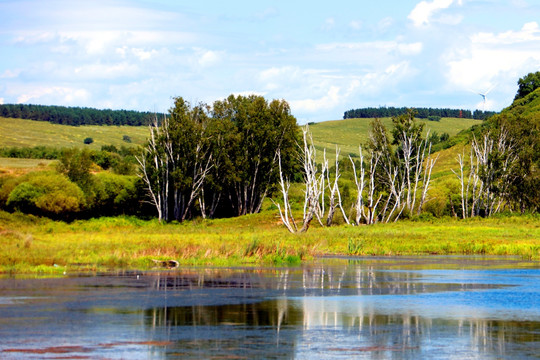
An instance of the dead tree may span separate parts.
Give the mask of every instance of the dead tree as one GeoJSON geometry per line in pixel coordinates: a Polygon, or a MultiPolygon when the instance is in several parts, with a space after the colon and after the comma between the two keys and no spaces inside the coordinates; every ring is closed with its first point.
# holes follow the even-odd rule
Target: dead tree
{"type": "MultiPolygon", "coordinates": [[[[149,201],[156,209],[158,213],[158,219],[160,222],[164,219],[168,219],[169,183],[169,161],[167,152],[161,151],[161,145],[157,142],[170,140],[168,137],[163,139],[156,115],[153,122],[149,125],[150,133],[150,138],[147,145],[136,159],[139,164],[139,176],[144,182],[150,199],[149,201]]],[[[168,120],[165,116],[161,126],[167,127],[168,120]]]]}
{"type": "Polygon", "coordinates": [[[510,139],[508,132],[503,126],[495,136],[489,132],[483,135],[482,140],[478,141],[476,137],[472,138],[468,175],[465,175],[464,156],[458,154],[458,161],[460,168],[459,175],[453,170],[460,182],[461,190],[462,218],[482,215],[488,217],[500,211],[509,189],[513,168],[517,158],[514,141],[510,139]],[[471,206],[469,211],[469,201],[471,206]]]}
{"type": "Polygon", "coordinates": [[[281,220],[290,232],[303,232],[307,231],[314,217],[323,225],[322,221],[324,205],[323,206],[324,196],[325,176],[327,169],[327,162],[322,164],[320,172],[316,163],[316,152],[311,134],[307,125],[303,130],[303,142],[302,146],[299,145],[300,151],[299,158],[302,164],[304,180],[304,198],[302,224],[301,228],[298,229],[292,213],[288,195],[290,184],[288,180],[284,179],[281,167],[281,154],[278,152],[278,160],[280,175],[280,185],[284,203],[283,208],[276,202],[274,201],[280,213],[281,220]]]}
{"type": "MultiPolygon", "coordinates": [[[[339,169],[339,160],[340,150],[336,145],[335,162],[335,172],[333,182],[331,182],[329,173],[331,171],[326,171],[327,184],[329,189],[329,206],[328,213],[326,219],[326,226],[331,226],[336,209],[339,208],[341,211],[345,221],[348,225],[350,223],[348,217],[347,217],[342,205],[342,200],[338,182],[341,175],[339,169]]],[[[328,163],[324,154],[324,163],[328,163]]],[[[327,170],[329,165],[326,165],[327,170]]]]}

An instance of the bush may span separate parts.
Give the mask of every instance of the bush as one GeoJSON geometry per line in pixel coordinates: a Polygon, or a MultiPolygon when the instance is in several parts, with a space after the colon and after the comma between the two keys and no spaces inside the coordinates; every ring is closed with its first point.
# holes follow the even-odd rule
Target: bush
{"type": "Polygon", "coordinates": [[[441,117],[439,116],[431,115],[433,116],[428,116],[428,120],[433,121],[437,121],[437,122],[441,120],[441,117]]]}
{"type": "Polygon", "coordinates": [[[87,144],[88,145],[94,142],[93,138],[89,137],[88,137],[84,139],[84,144],[87,144]]]}
{"type": "Polygon", "coordinates": [[[138,178],[134,176],[126,176],[103,172],[95,176],[95,186],[94,190],[96,194],[93,206],[93,210],[99,212],[100,215],[133,214],[137,213],[138,203],[138,190],[136,185],[138,178]]]}
{"type": "Polygon", "coordinates": [[[9,208],[27,213],[56,217],[60,215],[67,216],[77,212],[81,211],[84,205],[84,195],[81,189],[64,175],[53,172],[35,172],[27,175],[24,180],[11,191],[8,197],[6,204],[9,208]]]}
{"type": "Polygon", "coordinates": [[[123,141],[129,143],[133,142],[131,141],[133,140],[129,137],[131,136],[125,135],[123,135],[123,141]]]}

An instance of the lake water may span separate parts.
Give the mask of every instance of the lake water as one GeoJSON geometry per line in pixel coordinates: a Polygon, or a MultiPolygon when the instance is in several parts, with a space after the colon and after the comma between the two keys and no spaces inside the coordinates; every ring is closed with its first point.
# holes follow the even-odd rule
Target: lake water
{"type": "Polygon", "coordinates": [[[401,257],[387,258],[320,259],[302,267],[274,268],[183,268],[167,271],[67,275],[61,278],[23,279],[5,277],[0,279],[0,359],[7,359],[245,359],[261,358],[268,359],[420,359],[517,359],[540,358],[540,264],[499,257],[401,257]]]}

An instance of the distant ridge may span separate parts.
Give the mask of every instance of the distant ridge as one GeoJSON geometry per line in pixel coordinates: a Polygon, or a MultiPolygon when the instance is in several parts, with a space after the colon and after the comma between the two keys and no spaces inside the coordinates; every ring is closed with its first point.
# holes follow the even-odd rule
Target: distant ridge
{"type": "MultiPolygon", "coordinates": [[[[82,125],[119,125],[138,126],[147,125],[156,114],[149,112],[141,112],[130,110],[119,110],[72,107],[24,104],[2,104],[0,107],[0,116],[7,118],[16,118],[40,121],[45,121],[56,124],[77,126],[82,125]]],[[[157,114],[160,119],[162,114],[157,114]]]]}
{"type": "MultiPolygon", "coordinates": [[[[414,108],[419,114],[415,117],[429,119],[430,117],[449,118],[462,118],[469,119],[484,120],[498,112],[475,110],[473,113],[471,110],[443,108],[414,108]]],[[[343,119],[360,118],[380,118],[397,116],[405,114],[408,108],[404,107],[397,108],[395,107],[379,107],[377,108],[371,107],[361,108],[348,110],[344,114],[343,119]]]]}

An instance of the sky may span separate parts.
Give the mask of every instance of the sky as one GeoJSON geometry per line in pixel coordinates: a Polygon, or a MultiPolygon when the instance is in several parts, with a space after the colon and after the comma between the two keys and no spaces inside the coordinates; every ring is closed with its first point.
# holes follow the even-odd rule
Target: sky
{"type": "Polygon", "coordinates": [[[323,1],[267,0],[129,1],[107,0],[0,0],[0,103],[22,103],[167,112],[178,95],[193,103],[203,102],[209,104],[231,95],[262,95],[268,99],[284,99],[290,104],[292,113],[301,124],[342,118],[345,111],[356,108],[388,106],[405,107],[440,107],[499,111],[510,104],[517,91],[517,80],[531,72],[540,71],[540,0],[343,0],[323,1]],[[478,93],[487,93],[485,104],[478,93]]]}

